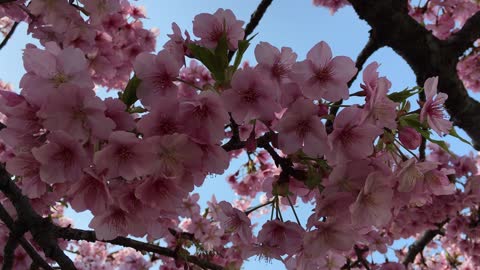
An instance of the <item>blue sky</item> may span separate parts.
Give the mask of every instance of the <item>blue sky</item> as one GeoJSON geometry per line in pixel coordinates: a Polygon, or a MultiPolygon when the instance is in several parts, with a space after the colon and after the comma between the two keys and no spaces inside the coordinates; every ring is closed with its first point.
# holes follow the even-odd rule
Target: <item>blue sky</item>
{"type": "MultiPolygon", "coordinates": [[[[253,49],[255,44],[261,41],[266,41],[277,47],[291,47],[298,55],[298,59],[303,59],[310,48],[320,41],[326,41],[331,47],[334,55],[345,55],[355,59],[367,41],[370,27],[356,15],[351,7],[343,8],[332,17],[327,9],[314,7],[310,0],[275,0],[270,7],[254,33],[258,33],[244,58],[254,64],[253,49]]],[[[183,29],[191,30],[193,17],[197,14],[205,12],[212,13],[219,8],[231,9],[239,19],[243,20],[247,23],[251,15],[260,1],[246,0],[241,1],[223,0],[151,0],[135,2],[147,8],[148,19],[143,22],[147,28],[157,27],[160,31],[156,49],[161,48],[171,30],[171,23],[175,22],[183,29]]],[[[9,82],[17,89],[24,70],[21,58],[22,50],[26,43],[34,42],[26,33],[26,24],[21,24],[13,38],[5,48],[0,51],[0,79],[9,82]]],[[[379,69],[381,76],[387,76],[393,85],[391,91],[401,90],[416,85],[414,75],[406,63],[389,48],[383,48],[376,52],[367,62],[378,61],[381,65],[379,69]]],[[[204,187],[199,190],[203,203],[213,195],[219,200],[230,200],[235,196],[222,176],[208,178],[204,187]]],[[[267,263],[252,259],[244,265],[244,269],[284,269],[283,263],[267,263]]],[[[90,215],[85,213],[77,214],[71,213],[77,227],[86,228],[89,221],[90,215]]],[[[455,153],[468,153],[472,148],[454,139],[448,139],[455,153]]],[[[300,210],[301,219],[306,220],[309,212],[308,207],[300,210]]],[[[353,84],[351,91],[355,92],[359,90],[359,81],[353,84]]],[[[232,172],[241,162],[234,162],[227,173],[232,172]]]]}

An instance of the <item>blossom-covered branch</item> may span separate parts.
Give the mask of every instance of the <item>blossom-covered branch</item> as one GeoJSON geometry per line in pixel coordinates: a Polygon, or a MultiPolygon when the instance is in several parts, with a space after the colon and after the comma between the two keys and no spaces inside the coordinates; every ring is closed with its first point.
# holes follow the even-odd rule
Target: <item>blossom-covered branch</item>
{"type": "Polygon", "coordinates": [[[350,2],[360,17],[369,23],[377,39],[383,44],[390,47],[406,60],[417,76],[417,83],[421,84],[429,77],[433,75],[439,75],[439,90],[449,95],[446,106],[454,124],[465,130],[472,139],[475,147],[480,149],[480,130],[477,124],[480,120],[480,104],[468,95],[463,83],[458,78],[456,66],[458,62],[458,55],[457,51],[449,49],[445,42],[440,40],[418,23],[409,15],[407,1],[394,0],[376,1],[350,0],[350,2]]]}
{"type": "Polygon", "coordinates": [[[57,237],[69,240],[82,240],[92,242],[101,241],[124,247],[130,247],[142,252],[151,252],[159,255],[173,258],[182,262],[194,264],[204,269],[219,270],[223,270],[223,267],[202,259],[196,256],[189,255],[182,252],[177,252],[168,248],[165,248],[160,246],[142,242],[124,237],[118,237],[112,240],[105,240],[97,239],[94,231],[90,231],[71,228],[63,228],[58,226],[54,229],[57,237]]]}

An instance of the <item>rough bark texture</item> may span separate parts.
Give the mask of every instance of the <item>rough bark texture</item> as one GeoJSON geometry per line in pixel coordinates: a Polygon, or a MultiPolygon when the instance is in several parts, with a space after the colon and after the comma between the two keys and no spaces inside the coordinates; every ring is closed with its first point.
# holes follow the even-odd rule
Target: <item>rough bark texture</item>
{"type": "Polygon", "coordinates": [[[462,30],[447,40],[440,40],[409,16],[407,2],[406,0],[349,0],[360,18],[365,20],[372,28],[372,33],[381,44],[390,47],[406,61],[415,73],[418,85],[422,85],[428,77],[439,76],[439,91],[449,94],[446,107],[454,124],[464,130],[471,138],[476,149],[480,149],[480,104],[469,96],[463,84],[458,77],[456,69],[459,55],[472,45],[473,41],[480,36],[480,13],[476,14],[467,22],[462,30]]]}

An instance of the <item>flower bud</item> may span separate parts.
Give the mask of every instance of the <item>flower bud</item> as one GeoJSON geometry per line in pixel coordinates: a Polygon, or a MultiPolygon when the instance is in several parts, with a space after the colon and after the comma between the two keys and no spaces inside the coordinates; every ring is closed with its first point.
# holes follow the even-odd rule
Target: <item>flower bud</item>
{"type": "Polygon", "coordinates": [[[421,142],[421,135],[414,128],[408,127],[404,127],[400,129],[399,134],[399,139],[402,144],[408,149],[413,150],[419,147],[419,146],[421,142]]]}

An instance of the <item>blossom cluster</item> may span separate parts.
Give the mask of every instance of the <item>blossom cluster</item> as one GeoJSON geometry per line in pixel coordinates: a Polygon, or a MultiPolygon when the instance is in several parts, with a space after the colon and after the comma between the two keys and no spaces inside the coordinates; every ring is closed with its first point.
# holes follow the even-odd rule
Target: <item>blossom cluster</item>
{"type": "MultiPolygon", "coordinates": [[[[194,18],[192,35],[173,23],[170,39],[157,54],[150,53],[155,45],[154,33],[143,29],[139,19],[145,16],[143,10],[132,6],[125,1],[81,1],[83,6],[73,6],[64,0],[54,5],[49,1],[33,0],[27,9],[34,17],[29,25],[34,37],[41,41],[42,46],[26,45],[23,61],[26,72],[21,81],[19,94],[0,82],[0,110],[5,127],[0,132],[2,143],[1,160],[36,210],[44,215],[51,215],[51,207],[60,201],[78,211],[89,210],[94,216],[89,225],[95,232],[98,239],[108,241],[120,236],[146,237],[152,244],[162,242],[179,254],[175,258],[155,257],[147,261],[143,255],[127,248],[110,255],[106,243],[64,242],[63,249],[75,248],[77,269],[147,269],[155,259],[163,261],[160,269],[177,269],[190,263],[183,256],[193,250],[200,257],[230,269],[239,269],[244,261],[254,255],[282,261],[287,269],[335,269],[357,267],[359,263],[370,264],[377,269],[405,269],[404,264],[387,262],[375,264],[366,261],[366,255],[376,251],[384,253],[394,240],[415,235],[427,229],[441,227],[451,220],[459,220],[456,230],[471,235],[461,219],[476,219],[460,212],[473,209],[480,199],[477,182],[475,156],[455,157],[444,142],[432,139],[432,135],[455,135],[451,122],[445,119],[443,106],[448,96],[438,92],[438,77],[428,78],[423,86],[390,93],[393,84],[378,72],[379,63],[370,63],[363,71],[359,92],[349,93],[353,78],[359,71],[350,57],[335,55],[324,40],[313,46],[303,60],[289,47],[278,48],[262,41],[254,49],[257,65],[241,65],[243,54],[249,45],[242,22],[230,10],[218,9],[214,14],[202,13],[194,18]],[[205,212],[199,205],[199,195],[191,191],[203,184],[209,174],[223,174],[233,158],[249,157],[245,167],[226,179],[244,199],[235,203],[211,199],[205,212]],[[95,91],[97,85],[124,89],[117,98],[101,99],[95,91]],[[300,220],[294,209],[303,202],[312,208],[310,217],[300,220]],[[270,219],[256,228],[252,220],[256,211],[272,214],[270,219]],[[410,97],[423,91],[426,98],[417,110],[411,108],[410,97]],[[428,159],[414,153],[427,140],[433,142],[428,159]],[[290,208],[295,214],[295,220],[284,219],[283,215],[290,208]],[[258,207],[250,207],[252,201],[261,195],[263,200],[258,207]],[[349,100],[352,95],[361,97],[357,104],[349,100]],[[134,76],[127,80],[133,67],[134,76]]],[[[479,266],[480,260],[475,254],[475,239],[457,247],[451,242],[461,236],[449,224],[452,235],[444,243],[446,250],[453,246],[467,256],[456,263],[479,266]]],[[[28,260],[23,252],[16,257],[17,269],[28,269],[28,260]]],[[[8,11],[12,12],[22,4],[10,4],[8,11]]],[[[340,7],[344,3],[337,0],[332,7],[340,7]]],[[[0,226],[2,238],[8,231],[0,226]]],[[[69,222],[57,222],[66,227],[69,222]]]]}

